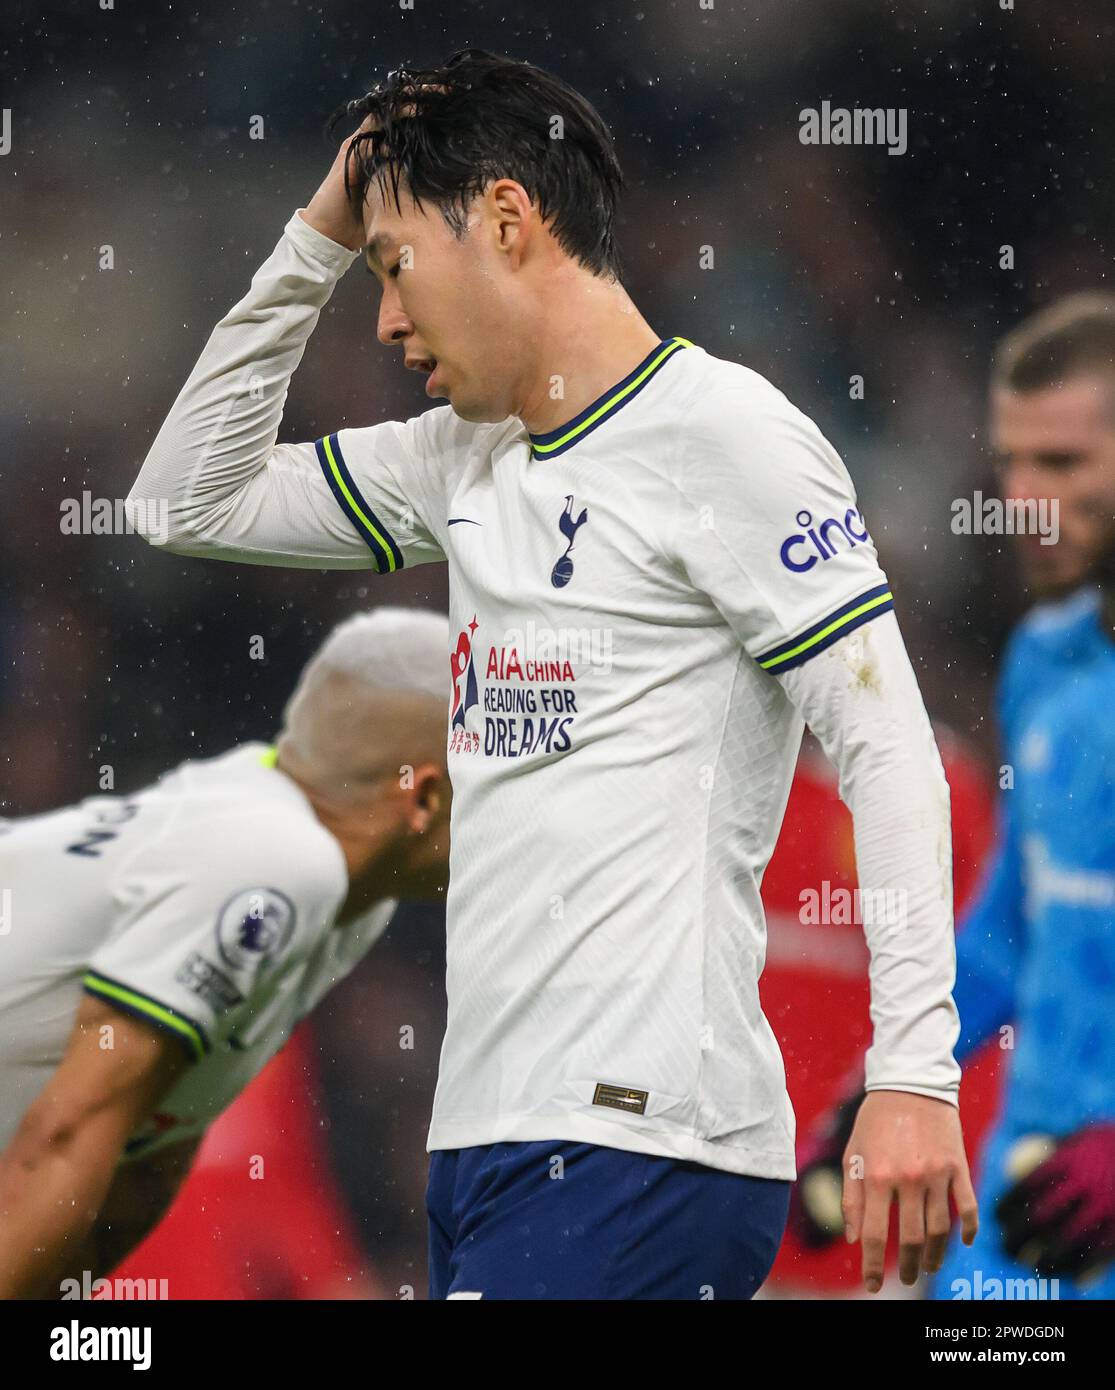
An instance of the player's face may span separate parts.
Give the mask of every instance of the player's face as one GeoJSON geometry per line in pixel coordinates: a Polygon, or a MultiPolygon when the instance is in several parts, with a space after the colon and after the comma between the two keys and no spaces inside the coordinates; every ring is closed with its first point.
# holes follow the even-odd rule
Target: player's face
{"type": "Polygon", "coordinates": [[[508,328],[515,318],[502,306],[500,266],[477,227],[483,223],[483,212],[470,210],[468,231],[458,240],[437,208],[417,206],[403,187],[400,197],[401,209],[373,182],[365,206],[366,260],[383,288],[376,333],[382,343],[402,347],[406,365],[425,374],[427,395],[448,400],[457,414],[472,423],[498,422],[513,413],[515,351],[508,328]]]}
{"type": "Polygon", "coordinates": [[[991,400],[991,433],[998,460],[1003,498],[1057,502],[1059,535],[1055,544],[1042,544],[1039,534],[1016,536],[1027,581],[1040,597],[1056,597],[1097,578],[1101,561],[1109,559],[1115,540],[1115,385],[1098,377],[1082,376],[1056,386],[1023,393],[997,388],[991,400]]]}

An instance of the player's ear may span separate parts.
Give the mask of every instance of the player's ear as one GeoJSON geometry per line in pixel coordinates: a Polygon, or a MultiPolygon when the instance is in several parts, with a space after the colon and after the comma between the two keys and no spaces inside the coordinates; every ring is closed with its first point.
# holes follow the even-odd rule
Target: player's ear
{"type": "Polygon", "coordinates": [[[487,197],[497,249],[505,253],[511,253],[513,265],[517,266],[525,250],[530,231],[532,207],[530,199],[522,185],[511,179],[497,179],[489,188],[487,197]]]}
{"type": "Polygon", "coordinates": [[[413,786],[409,814],[410,828],[416,833],[426,833],[437,820],[447,793],[448,785],[446,772],[433,763],[424,763],[415,767],[413,775],[413,786]]]}

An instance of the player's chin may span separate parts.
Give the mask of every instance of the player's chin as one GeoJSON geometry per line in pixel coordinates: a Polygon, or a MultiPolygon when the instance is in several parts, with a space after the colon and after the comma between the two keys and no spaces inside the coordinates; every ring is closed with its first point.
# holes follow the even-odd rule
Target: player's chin
{"type": "Polygon", "coordinates": [[[467,422],[473,424],[489,424],[502,422],[510,412],[499,404],[489,393],[470,388],[468,383],[457,380],[451,385],[443,380],[438,383],[436,395],[449,401],[455,414],[467,422]]]}
{"type": "Polygon", "coordinates": [[[443,393],[457,415],[468,423],[477,424],[489,424],[498,423],[507,418],[507,411],[497,411],[490,403],[469,398],[461,392],[455,391],[451,394],[447,391],[443,393]]]}

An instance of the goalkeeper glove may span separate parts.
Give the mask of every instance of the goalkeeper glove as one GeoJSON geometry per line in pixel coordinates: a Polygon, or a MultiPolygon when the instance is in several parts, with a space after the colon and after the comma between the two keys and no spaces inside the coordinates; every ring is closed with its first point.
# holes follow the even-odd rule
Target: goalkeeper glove
{"type": "Polygon", "coordinates": [[[1056,1143],[1052,1153],[1006,1191],[997,1204],[996,1215],[1002,1228],[1004,1248],[1011,1257],[1034,1268],[1040,1277],[1095,1278],[1115,1255],[1115,1123],[1107,1122],[1086,1127],[1056,1143]]]}

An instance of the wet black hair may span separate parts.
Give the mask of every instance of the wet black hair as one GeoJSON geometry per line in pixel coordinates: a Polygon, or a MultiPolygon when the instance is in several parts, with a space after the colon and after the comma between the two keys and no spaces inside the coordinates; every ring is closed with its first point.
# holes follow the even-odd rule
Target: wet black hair
{"type": "Polygon", "coordinates": [[[469,202],[495,179],[510,178],[521,184],[563,250],[596,275],[621,276],[615,224],[623,178],[608,128],[591,103],[561,79],[528,63],[473,48],[453,53],[440,68],[397,68],[365,95],[345,103],[328,122],[332,134],[344,120],[356,125],[370,115],[376,127],[353,138],[355,183],[346,175],[346,190],[358,209],[373,178],[401,213],[400,188],[403,184],[417,202],[437,206],[456,237],[465,235],[469,202]]]}

